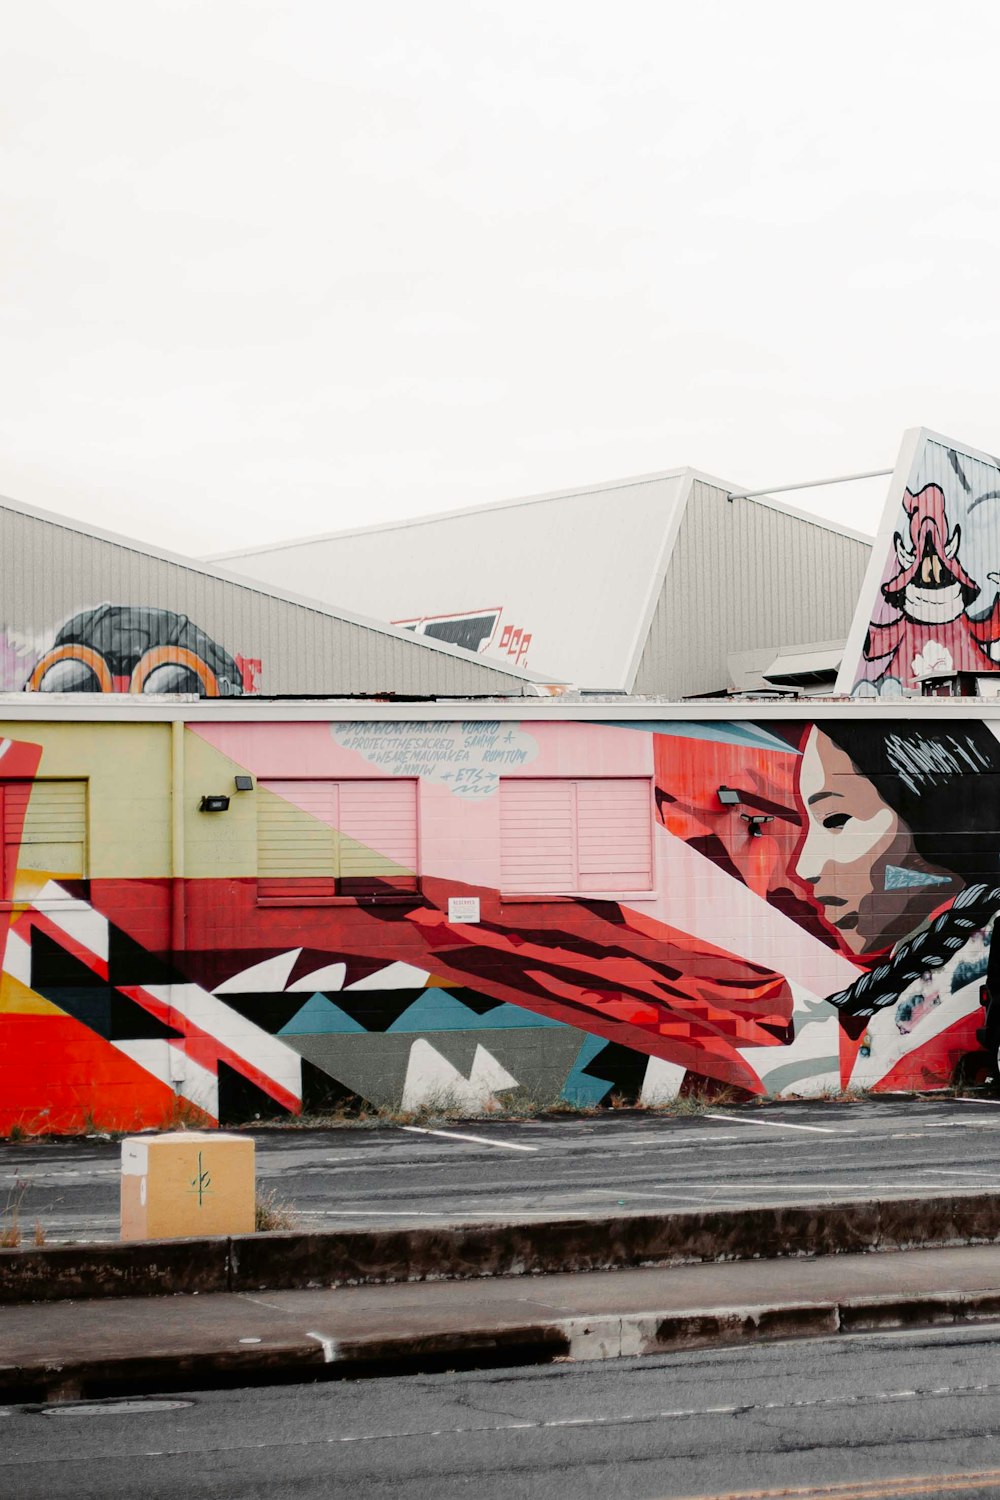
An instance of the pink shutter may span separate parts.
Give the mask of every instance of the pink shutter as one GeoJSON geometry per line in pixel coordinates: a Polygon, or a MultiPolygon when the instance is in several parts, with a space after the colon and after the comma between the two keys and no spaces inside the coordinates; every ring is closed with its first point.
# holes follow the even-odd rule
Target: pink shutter
{"type": "Polygon", "coordinates": [[[583,779],[577,783],[578,890],[582,893],[605,891],[610,893],[652,889],[652,871],[650,782],[640,779],[583,779]]]}
{"type": "Polygon", "coordinates": [[[418,888],[417,813],[416,781],[402,780],[347,781],[340,783],[340,893],[344,895],[376,895],[382,892],[415,892],[418,888]]]}
{"type": "Polygon", "coordinates": [[[513,893],[569,892],[575,888],[575,785],[571,781],[518,779],[500,780],[501,890],[513,893]]]}

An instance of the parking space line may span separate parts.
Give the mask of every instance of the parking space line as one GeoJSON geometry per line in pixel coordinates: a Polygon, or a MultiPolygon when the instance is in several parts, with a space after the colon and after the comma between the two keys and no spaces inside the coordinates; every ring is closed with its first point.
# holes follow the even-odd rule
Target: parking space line
{"type": "Polygon", "coordinates": [[[541,1149],[536,1146],[489,1139],[469,1134],[465,1134],[412,1126],[401,1126],[401,1130],[442,1138],[448,1140],[474,1143],[491,1147],[532,1153],[541,1149]]]}
{"type": "Polygon", "coordinates": [[[1000,1099],[976,1098],[957,1096],[950,1101],[953,1103],[959,1103],[981,1105],[985,1105],[995,1107],[1000,1107],[1000,1099]]]}
{"type": "Polygon", "coordinates": [[[782,1128],[815,1133],[844,1133],[829,1127],[820,1127],[794,1124],[770,1120],[753,1120],[746,1118],[728,1116],[720,1114],[706,1114],[703,1118],[721,1121],[728,1124],[759,1125],[774,1128],[782,1128]]]}
{"type": "Polygon", "coordinates": [[[659,1192],[642,1191],[625,1186],[620,1191],[595,1189],[583,1189],[577,1194],[564,1195],[572,1200],[587,1197],[612,1198],[622,1205],[630,1198],[638,1198],[695,1203],[703,1207],[713,1207],[726,1206],[729,1192],[729,1187],[721,1197],[708,1192],[700,1194],[683,1193],[665,1189],[659,1192]]]}
{"type": "Polygon", "coordinates": [[[966,1169],[950,1169],[942,1167],[925,1166],[916,1169],[916,1175],[956,1175],[966,1177],[996,1179],[997,1171],[982,1170],[982,1171],[966,1169]]]}
{"type": "Polygon", "coordinates": [[[449,1216],[441,1211],[424,1211],[415,1209],[391,1211],[361,1208],[353,1210],[331,1210],[313,1211],[297,1209],[293,1211],[296,1217],[347,1217],[363,1221],[371,1217],[435,1217],[440,1218],[449,1216]]]}

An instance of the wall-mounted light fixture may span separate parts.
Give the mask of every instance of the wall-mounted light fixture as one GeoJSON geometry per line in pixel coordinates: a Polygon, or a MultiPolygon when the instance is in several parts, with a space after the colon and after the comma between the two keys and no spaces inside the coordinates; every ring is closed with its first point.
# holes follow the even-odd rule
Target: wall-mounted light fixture
{"type": "Polygon", "coordinates": [[[254,790],[254,781],[252,776],[237,774],[234,779],[236,792],[245,792],[254,790]]]}
{"type": "Polygon", "coordinates": [[[747,823],[749,834],[753,837],[760,837],[762,834],[762,825],[773,821],[772,815],[753,814],[741,813],[741,819],[747,823]]]}
{"type": "Polygon", "coordinates": [[[202,795],[198,809],[203,812],[223,812],[228,810],[230,805],[230,798],[226,795],[221,794],[217,795],[202,795]]]}
{"type": "Polygon", "coordinates": [[[718,800],[722,805],[727,807],[739,805],[741,801],[740,793],[735,789],[725,786],[720,786],[717,791],[718,800]]]}

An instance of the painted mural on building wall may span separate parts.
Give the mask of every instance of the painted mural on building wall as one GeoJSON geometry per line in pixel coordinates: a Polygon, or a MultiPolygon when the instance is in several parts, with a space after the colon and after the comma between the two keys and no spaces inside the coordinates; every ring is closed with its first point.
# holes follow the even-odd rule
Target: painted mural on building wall
{"type": "Polygon", "coordinates": [[[1000,466],[929,439],[920,445],[912,476],[902,495],[854,686],[855,696],[896,696],[920,690],[926,679],[960,673],[993,673],[1000,667],[1000,466]]]}
{"type": "Polygon", "coordinates": [[[3,690],[98,693],[191,693],[207,697],[224,697],[254,692],[261,661],[231,655],[185,615],[153,606],[104,604],[77,612],[46,640],[20,640],[7,632],[0,644],[0,670],[3,690]]]}
{"type": "Polygon", "coordinates": [[[0,1005],[0,1128],[74,1130],[91,1121],[128,1128],[185,1118],[229,1122],[290,1112],[451,1104],[474,1113],[515,1098],[593,1106],[723,1088],[747,1095],[805,1095],[857,1085],[882,1090],[938,1087],[987,1070],[980,997],[1000,895],[1000,745],[988,724],[871,722],[866,716],[815,723],[204,724],[186,731],[187,754],[210,791],[240,773],[255,782],[226,812],[192,817],[185,881],[142,867],[141,850],[121,847],[121,878],[100,861],[102,775],[116,780],[103,751],[90,772],[90,867],[78,837],[55,832],[44,731],[0,744],[7,910],[0,1005]]]}
{"type": "Polygon", "coordinates": [[[501,623],[503,606],[492,606],[453,613],[393,619],[392,623],[415,633],[460,646],[472,652],[509,657],[518,667],[527,668],[529,652],[533,638],[531,632],[521,626],[516,626],[508,622],[501,623]]]}

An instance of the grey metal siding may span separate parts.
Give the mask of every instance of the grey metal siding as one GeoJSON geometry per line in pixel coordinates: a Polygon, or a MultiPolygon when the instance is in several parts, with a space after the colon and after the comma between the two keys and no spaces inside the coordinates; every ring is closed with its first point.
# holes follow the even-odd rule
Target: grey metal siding
{"type": "Polygon", "coordinates": [[[866,543],[751,500],[728,501],[723,490],[698,480],[694,482],[633,685],[633,693],[681,697],[720,690],[728,684],[727,653],[811,641],[846,640],[871,548],[866,543]]]}
{"type": "Polygon", "coordinates": [[[229,654],[262,661],[257,690],[268,694],[335,695],[388,693],[451,696],[523,693],[527,688],[516,677],[471,657],[452,656],[416,638],[404,638],[184,566],[180,563],[0,506],[0,687],[20,689],[38,655],[49,647],[60,625],[78,612],[104,603],[149,606],[184,614],[229,654]]]}

